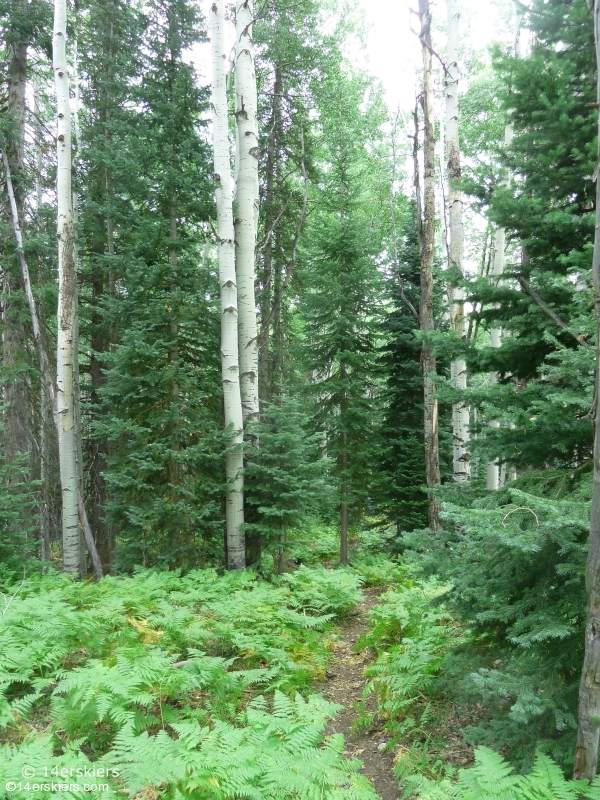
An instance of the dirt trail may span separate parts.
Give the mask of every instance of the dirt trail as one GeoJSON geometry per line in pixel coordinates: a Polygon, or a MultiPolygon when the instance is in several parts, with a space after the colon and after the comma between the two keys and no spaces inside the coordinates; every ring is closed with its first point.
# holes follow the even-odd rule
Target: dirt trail
{"type": "Polygon", "coordinates": [[[359,637],[368,631],[368,613],[377,604],[381,590],[364,590],[365,598],[353,614],[341,627],[342,639],[338,644],[335,651],[335,657],[329,668],[327,681],[323,684],[321,690],[326,698],[345,707],[330,724],[328,730],[328,734],[339,733],[344,734],[346,745],[345,753],[349,757],[360,759],[364,765],[361,772],[370,779],[381,800],[399,800],[400,796],[397,779],[393,774],[394,753],[383,749],[386,738],[377,723],[367,731],[354,735],[350,732],[357,717],[353,704],[360,700],[366,683],[363,673],[368,661],[368,653],[354,654],[353,649],[359,637]]]}

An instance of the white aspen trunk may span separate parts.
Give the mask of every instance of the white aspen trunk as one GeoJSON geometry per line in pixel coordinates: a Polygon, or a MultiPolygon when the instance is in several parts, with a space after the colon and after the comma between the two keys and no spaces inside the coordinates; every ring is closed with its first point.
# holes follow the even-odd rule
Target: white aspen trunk
{"type": "MultiPolygon", "coordinates": [[[[254,0],[237,0],[236,5],[235,98],[236,136],[236,216],[235,221],[236,265],[238,296],[238,331],[240,370],[240,382],[244,424],[252,426],[259,418],[257,317],[255,295],[255,254],[259,207],[257,95],[252,33],[254,10],[254,0]]],[[[256,436],[251,432],[252,439],[256,442],[256,436]]]]}
{"type": "MultiPolygon", "coordinates": [[[[457,0],[447,0],[447,66],[445,91],[446,101],[446,155],[449,213],[449,230],[450,236],[448,258],[449,269],[464,274],[464,234],[459,131],[458,61],[460,12],[457,0]]],[[[468,451],[469,435],[469,408],[463,401],[453,405],[452,415],[453,437],[453,464],[454,482],[465,483],[470,480],[470,456],[468,451]]],[[[461,340],[465,339],[464,291],[460,286],[453,290],[451,309],[451,325],[457,337],[461,340]]],[[[456,390],[463,392],[467,389],[467,368],[465,359],[455,359],[451,365],[451,380],[456,390]]]]}
{"type": "Polygon", "coordinates": [[[68,69],[66,55],[66,37],[67,13],[66,0],[55,0],[54,9],[53,60],[57,102],[57,222],[59,291],[57,321],[57,409],[59,458],[62,500],[63,566],[65,572],[81,575],[81,544],[78,520],[78,499],[79,493],[77,459],[77,426],[74,390],[74,374],[76,370],[75,331],[77,290],[74,257],[74,242],[71,185],[71,120],[68,69]]]}
{"type": "Polygon", "coordinates": [[[238,344],[238,305],[235,263],[235,251],[228,121],[228,110],[226,90],[226,71],[227,57],[224,41],[224,0],[214,0],[209,13],[213,76],[212,85],[212,105],[213,139],[217,213],[219,260],[219,278],[221,294],[221,354],[225,426],[231,426],[232,436],[226,459],[227,494],[226,499],[226,523],[227,563],[229,569],[244,569],[245,563],[243,472],[243,419],[240,386],[238,344]]]}
{"type": "MultiPolygon", "coordinates": [[[[13,230],[17,247],[17,252],[31,319],[32,329],[35,344],[38,354],[43,386],[52,407],[54,422],[58,438],[59,430],[58,399],[57,385],[53,378],[50,363],[42,336],[35,298],[33,293],[29,270],[24,254],[23,242],[9,164],[6,153],[2,150],[2,159],[5,167],[7,191],[9,199],[13,230]]],[[[85,540],[96,577],[99,581],[103,576],[102,568],[87,517],[82,495],[77,488],[76,498],[79,521],[83,530],[85,540]]]]}

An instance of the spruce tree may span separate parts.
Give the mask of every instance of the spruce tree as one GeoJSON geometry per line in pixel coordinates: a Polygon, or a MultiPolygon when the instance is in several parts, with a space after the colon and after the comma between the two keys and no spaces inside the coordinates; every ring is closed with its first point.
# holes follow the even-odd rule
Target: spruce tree
{"type": "Polygon", "coordinates": [[[210,154],[201,132],[208,97],[184,55],[202,35],[202,24],[193,5],[182,1],[165,8],[159,2],[145,6],[143,79],[130,93],[137,109],[121,139],[128,155],[135,155],[136,175],[127,187],[128,203],[115,219],[115,252],[110,261],[119,268],[114,297],[107,301],[107,319],[117,338],[113,353],[107,356],[106,384],[97,389],[102,402],[95,433],[109,443],[106,478],[110,495],[106,505],[109,522],[119,530],[119,563],[125,567],[137,563],[194,564],[208,553],[217,554],[220,549],[220,421],[217,288],[210,263],[202,258],[206,232],[201,223],[211,214],[210,154]]]}
{"type": "Polygon", "coordinates": [[[378,169],[365,144],[377,144],[379,113],[378,98],[376,93],[367,109],[361,110],[362,99],[369,88],[358,78],[338,73],[331,77],[324,88],[321,123],[325,143],[322,156],[323,173],[320,183],[318,208],[311,218],[308,234],[311,245],[305,256],[304,277],[306,293],[303,303],[306,366],[311,376],[311,391],[318,405],[316,421],[324,438],[324,450],[333,463],[338,491],[340,515],[340,561],[347,564],[349,524],[359,519],[367,504],[370,475],[369,463],[372,457],[378,423],[373,403],[377,393],[373,375],[376,336],[375,309],[380,283],[375,261],[380,243],[376,221],[378,169]]]}

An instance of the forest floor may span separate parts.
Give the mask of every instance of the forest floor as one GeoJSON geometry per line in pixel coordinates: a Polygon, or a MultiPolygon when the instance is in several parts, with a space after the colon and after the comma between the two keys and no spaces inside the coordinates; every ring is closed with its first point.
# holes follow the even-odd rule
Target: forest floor
{"type": "Polygon", "coordinates": [[[328,726],[328,734],[343,733],[346,744],[345,753],[347,757],[363,761],[362,773],[370,779],[381,800],[399,800],[398,779],[393,775],[394,753],[385,749],[387,737],[377,724],[364,731],[355,734],[353,727],[358,717],[354,704],[361,700],[367,680],[364,676],[364,671],[370,660],[371,655],[368,648],[357,654],[354,650],[356,643],[362,635],[368,632],[368,614],[378,603],[382,589],[365,589],[365,598],[340,627],[341,638],[335,646],[335,656],[328,669],[327,680],[320,688],[327,699],[345,707],[328,726]]]}

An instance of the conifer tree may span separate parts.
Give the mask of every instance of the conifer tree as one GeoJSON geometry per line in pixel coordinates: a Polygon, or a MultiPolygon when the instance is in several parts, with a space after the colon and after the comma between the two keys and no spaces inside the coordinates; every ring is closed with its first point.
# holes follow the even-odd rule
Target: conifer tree
{"type": "MultiPolygon", "coordinates": [[[[96,162],[89,165],[91,178],[104,179],[109,168],[111,185],[96,185],[88,203],[89,248],[87,255],[90,271],[104,269],[108,284],[91,328],[115,342],[102,356],[105,366],[103,382],[93,388],[100,400],[92,426],[99,441],[106,441],[107,521],[118,532],[117,563],[123,569],[138,564],[189,565],[222,552],[219,466],[223,445],[219,432],[221,408],[218,393],[218,316],[211,265],[202,258],[211,203],[209,152],[201,132],[208,99],[184,53],[202,34],[202,21],[191,2],[165,5],[159,2],[146,4],[143,19],[120,18],[123,27],[115,31],[120,37],[141,38],[141,79],[130,78],[128,105],[114,111],[108,130],[112,142],[108,148],[101,122],[93,129],[96,162]],[[105,245],[108,215],[112,215],[112,245],[105,245]]],[[[105,86],[116,98],[128,88],[112,79],[105,86]]],[[[99,103],[105,104],[107,95],[98,94],[99,103]]]]}
{"type": "Polygon", "coordinates": [[[415,206],[413,202],[408,208],[395,210],[399,220],[393,270],[386,282],[386,292],[390,301],[382,309],[381,329],[384,339],[380,355],[380,368],[384,385],[382,392],[383,414],[381,436],[382,447],[380,456],[376,463],[379,474],[375,491],[376,501],[395,522],[400,532],[426,527],[428,502],[423,488],[426,484],[424,451],[422,446],[423,430],[423,378],[420,362],[421,346],[415,334],[419,325],[407,302],[416,310],[419,304],[420,259],[415,206]]]}
{"type": "MultiPolygon", "coordinates": [[[[585,650],[579,695],[578,716],[578,733],[575,755],[574,778],[592,781],[596,776],[600,743],[600,403],[597,398],[594,422],[594,470],[589,545],[585,577],[587,596],[585,639],[585,650]]],[[[597,327],[596,356],[596,374],[595,378],[596,398],[600,397],[600,226],[597,220],[595,228],[592,269],[597,327]]],[[[596,0],[592,4],[597,74],[597,102],[600,109],[600,2],[596,0]]],[[[596,179],[596,213],[600,211],[600,181],[596,179]]],[[[599,122],[597,145],[600,162],[600,120],[599,122]]]]}
{"type": "Polygon", "coordinates": [[[117,343],[119,309],[115,292],[123,277],[123,264],[128,228],[134,220],[134,212],[128,201],[138,173],[135,150],[130,149],[129,144],[134,141],[135,114],[127,107],[142,69],[141,47],[144,19],[138,7],[119,0],[89,0],[79,18],[78,33],[80,79],[83,105],[80,115],[82,151],[77,172],[80,207],[78,231],[80,270],[82,277],[81,339],[89,344],[82,382],[83,396],[87,403],[84,413],[88,483],[86,497],[95,539],[103,564],[110,570],[115,537],[106,520],[108,490],[105,475],[108,468],[107,459],[114,451],[114,443],[93,431],[104,410],[100,393],[105,384],[111,351],[117,343]],[[117,234],[121,242],[117,248],[117,234]]]}
{"type": "Polygon", "coordinates": [[[263,141],[260,150],[260,191],[261,195],[257,258],[258,275],[257,296],[260,312],[259,353],[260,399],[265,404],[284,394],[294,369],[292,319],[290,304],[300,292],[296,269],[311,203],[309,185],[316,177],[314,168],[317,133],[310,121],[310,113],[319,113],[319,82],[327,71],[327,65],[334,62],[332,51],[337,52],[331,36],[326,36],[319,30],[322,8],[313,0],[291,4],[278,0],[271,5],[269,17],[257,20],[253,30],[257,45],[256,59],[259,90],[259,115],[263,141]]]}
{"type": "Polygon", "coordinates": [[[373,410],[373,399],[376,393],[373,378],[375,319],[373,315],[379,283],[375,262],[378,243],[372,214],[377,194],[373,187],[379,176],[374,160],[366,151],[365,141],[377,142],[378,102],[376,95],[367,111],[360,110],[361,100],[367,88],[360,79],[337,74],[328,80],[321,121],[326,145],[323,157],[327,167],[319,194],[319,213],[313,215],[308,235],[312,244],[307,260],[305,281],[310,288],[304,299],[306,365],[312,377],[311,389],[318,402],[318,421],[323,432],[325,452],[334,463],[339,495],[340,521],[340,561],[346,565],[348,553],[348,532],[351,516],[358,518],[368,498],[367,465],[372,456],[377,420],[373,410]]]}

